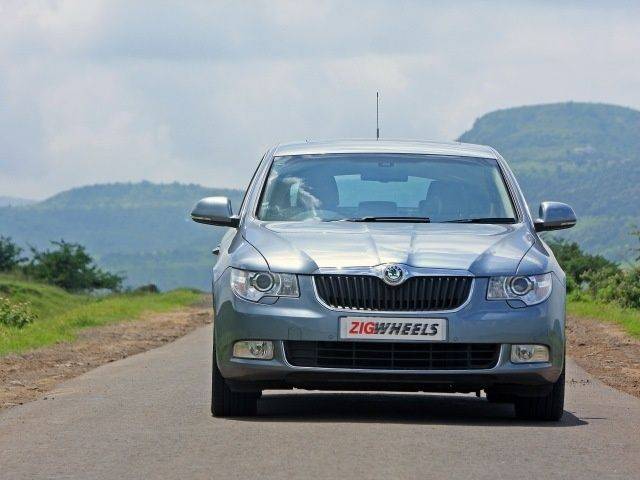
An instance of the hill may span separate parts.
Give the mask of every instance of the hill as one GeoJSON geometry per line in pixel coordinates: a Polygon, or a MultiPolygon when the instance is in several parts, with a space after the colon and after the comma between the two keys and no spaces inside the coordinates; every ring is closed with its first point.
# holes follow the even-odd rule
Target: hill
{"type": "Polygon", "coordinates": [[[537,213],[538,204],[544,200],[563,201],[573,206],[579,219],[578,226],[559,235],[576,241],[589,252],[601,254],[616,261],[632,259],[631,248],[636,246],[629,233],[635,225],[640,225],[640,111],[612,105],[569,102],[565,103],[520,107],[492,112],[477,119],[472,128],[458,139],[463,142],[487,144],[496,148],[507,160],[516,174],[533,213],[537,213]]]}
{"type": "Polygon", "coordinates": [[[171,184],[157,184],[142,182],[87,186],[63,192],[37,204],[15,207],[0,207],[0,220],[3,235],[8,235],[24,246],[31,245],[41,248],[47,247],[49,240],[64,240],[84,244],[101,266],[115,272],[122,271],[126,273],[128,285],[155,283],[163,290],[186,286],[209,290],[210,272],[206,265],[212,265],[214,260],[210,253],[224,233],[224,229],[207,227],[190,222],[189,212],[192,205],[203,196],[227,195],[236,209],[240,204],[243,192],[238,190],[207,188],[199,185],[171,184]]]}
{"type": "Polygon", "coordinates": [[[38,202],[35,200],[6,196],[0,196],[0,207],[11,206],[18,206],[32,204],[38,202]]]}
{"type": "MultiPolygon", "coordinates": [[[[636,246],[629,233],[634,225],[640,225],[640,111],[611,105],[567,103],[521,107],[493,112],[478,119],[470,130],[460,137],[461,141],[492,145],[503,154],[516,173],[534,214],[541,200],[565,201],[574,207],[579,218],[578,226],[560,235],[576,241],[586,250],[618,261],[632,258],[631,248],[636,246]]],[[[40,248],[46,247],[49,240],[63,239],[85,245],[101,266],[115,272],[126,272],[128,285],[155,283],[164,290],[184,286],[209,290],[210,268],[214,261],[210,252],[224,233],[224,229],[194,224],[188,217],[189,209],[199,198],[215,195],[229,196],[236,210],[244,193],[239,190],[210,188],[193,184],[157,184],[143,182],[86,186],[65,191],[39,203],[0,207],[0,234],[10,236],[24,246],[30,244],[40,248]]]]}

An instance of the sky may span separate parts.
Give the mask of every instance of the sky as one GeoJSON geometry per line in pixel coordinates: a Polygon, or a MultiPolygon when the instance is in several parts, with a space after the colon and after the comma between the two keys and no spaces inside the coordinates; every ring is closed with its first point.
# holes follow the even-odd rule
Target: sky
{"type": "Polygon", "coordinates": [[[0,0],[0,195],[40,199],[75,186],[119,181],[192,182],[214,187],[244,187],[265,150],[273,144],[295,140],[375,137],[375,92],[381,91],[381,137],[453,140],[473,125],[474,120],[488,111],[522,105],[573,100],[619,104],[640,109],[640,2],[539,1],[527,2],[290,1],[58,1],[0,0]]]}

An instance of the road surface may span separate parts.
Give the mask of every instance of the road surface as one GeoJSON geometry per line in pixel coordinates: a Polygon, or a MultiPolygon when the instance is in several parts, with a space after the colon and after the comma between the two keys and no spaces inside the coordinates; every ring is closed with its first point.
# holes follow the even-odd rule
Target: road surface
{"type": "Polygon", "coordinates": [[[253,419],[213,419],[209,413],[210,326],[197,330],[172,344],[101,367],[63,384],[45,398],[0,413],[0,479],[250,479],[291,478],[486,479],[513,478],[640,479],[640,400],[604,386],[570,362],[567,372],[568,401],[564,418],[561,424],[524,423],[513,419],[510,405],[493,405],[473,396],[418,394],[331,394],[312,392],[266,392],[259,406],[260,417],[253,419]]]}

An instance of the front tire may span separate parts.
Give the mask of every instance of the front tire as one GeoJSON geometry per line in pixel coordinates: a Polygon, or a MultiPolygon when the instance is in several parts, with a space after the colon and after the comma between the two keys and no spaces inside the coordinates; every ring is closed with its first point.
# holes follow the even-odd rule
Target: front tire
{"type": "Polygon", "coordinates": [[[255,416],[257,413],[257,402],[261,392],[252,393],[240,392],[233,392],[228,386],[217,365],[215,343],[213,350],[211,411],[212,415],[216,417],[240,417],[255,416]]]}
{"type": "Polygon", "coordinates": [[[552,421],[559,421],[563,415],[564,409],[565,377],[565,369],[563,368],[561,375],[553,385],[551,392],[545,396],[541,397],[516,397],[514,405],[517,418],[525,420],[552,421]]]}

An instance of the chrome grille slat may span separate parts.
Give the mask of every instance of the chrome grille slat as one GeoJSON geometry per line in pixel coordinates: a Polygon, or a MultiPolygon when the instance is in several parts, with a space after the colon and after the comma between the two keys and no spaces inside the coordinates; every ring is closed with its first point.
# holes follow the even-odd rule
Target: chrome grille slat
{"type": "Polygon", "coordinates": [[[408,279],[402,284],[394,286],[389,285],[376,276],[365,275],[318,274],[313,276],[317,294],[321,301],[333,308],[353,310],[372,311],[443,311],[456,309],[465,303],[470,293],[473,279],[467,276],[415,276],[408,279]]]}

